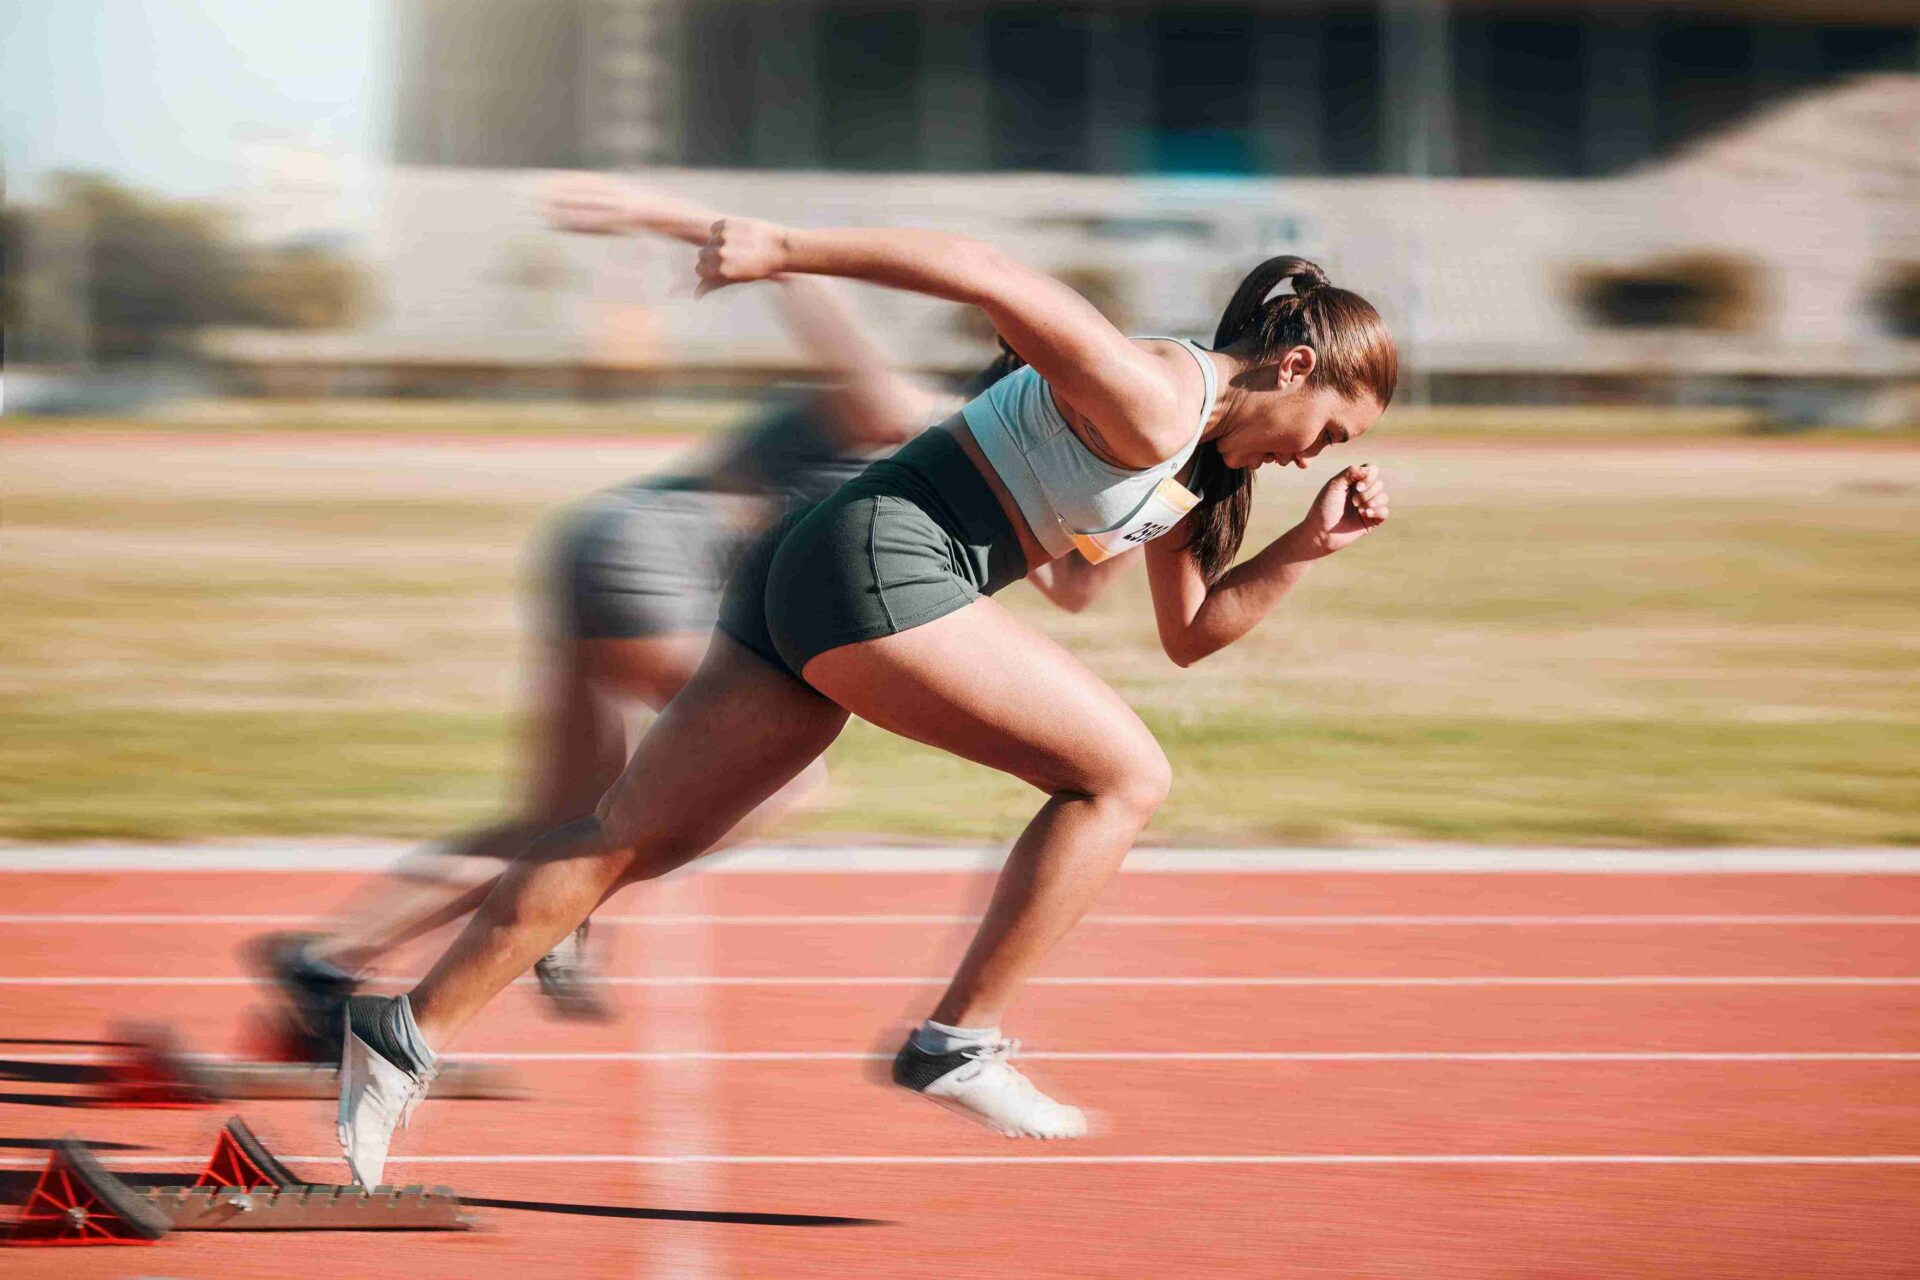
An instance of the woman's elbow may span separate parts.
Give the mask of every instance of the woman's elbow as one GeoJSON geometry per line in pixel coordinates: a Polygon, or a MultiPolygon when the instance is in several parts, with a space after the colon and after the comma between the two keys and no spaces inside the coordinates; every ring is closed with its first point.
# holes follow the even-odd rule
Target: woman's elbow
{"type": "Polygon", "coordinates": [[[1063,611],[1074,614],[1082,613],[1093,604],[1098,593],[1078,583],[1056,588],[1055,604],[1063,611]]]}
{"type": "Polygon", "coordinates": [[[1217,650],[1219,646],[1207,642],[1201,638],[1189,634],[1178,636],[1162,636],[1162,645],[1164,652],[1175,665],[1184,669],[1192,666],[1217,650]]]}

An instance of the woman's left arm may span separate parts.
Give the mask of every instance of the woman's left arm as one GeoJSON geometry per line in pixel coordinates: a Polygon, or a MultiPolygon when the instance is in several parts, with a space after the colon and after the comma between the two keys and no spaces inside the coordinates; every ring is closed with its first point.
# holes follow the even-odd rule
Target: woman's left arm
{"type": "Polygon", "coordinates": [[[1162,648],[1176,664],[1185,668],[1244,636],[1302,579],[1313,562],[1354,543],[1385,521],[1389,512],[1384,480],[1367,464],[1343,470],[1324,485],[1305,518],[1253,556],[1236,564],[1211,585],[1206,584],[1184,545],[1170,537],[1147,543],[1145,559],[1162,648]]]}
{"type": "Polygon", "coordinates": [[[1142,553],[1136,548],[1096,564],[1071,554],[1031,569],[1026,579],[1044,598],[1065,612],[1078,613],[1091,606],[1129,569],[1142,553]]]}
{"type": "Polygon", "coordinates": [[[833,382],[826,395],[841,446],[856,451],[903,445],[959,401],[896,367],[859,321],[841,291],[828,279],[805,275],[779,277],[777,298],[781,315],[797,343],[823,368],[833,382]]]}

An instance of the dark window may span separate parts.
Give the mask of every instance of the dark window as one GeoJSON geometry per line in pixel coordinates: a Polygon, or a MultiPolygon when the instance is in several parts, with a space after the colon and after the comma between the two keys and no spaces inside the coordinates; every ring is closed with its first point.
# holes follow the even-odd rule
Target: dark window
{"type": "Polygon", "coordinates": [[[1247,173],[1254,169],[1252,129],[1256,32],[1251,15],[1242,10],[1183,7],[1158,11],[1152,26],[1158,48],[1156,141],[1154,167],[1165,171],[1212,173],[1247,173]]]}
{"type": "Polygon", "coordinates": [[[828,166],[845,169],[909,170],[917,165],[918,94],[921,65],[921,15],[918,9],[836,5],[822,10],[817,25],[821,94],[822,155],[828,166]]]}
{"type": "Polygon", "coordinates": [[[1753,104],[1756,32],[1752,25],[1687,24],[1669,26],[1658,39],[1656,72],[1657,142],[1663,150],[1733,122],[1753,104]]]}
{"type": "Polygon", "coordinates": [[[1263,14],[1259,20],[1254,78],[1257,103],[1253,131],[1261,171],[1279,174],[1312,174],[1324,171],[1322,78],[1324,61],[1321,50],[1322,24],[1319,15],[1263,14]]]}
{"type": "Polygon", "coordinates": [[[689,5],[685,11],[684,44],[688,71],[681,76],[685,96],[682,163],[696,167],[744,166],[750,160],[754,48],[748,4],[703,2],[689,5]],[[728,69],[726,74],[697,73],[693,69],[728,69]]]}
{"type": "Polygon", "coordinates": [[[1839,75],[1879,71],[1899,71],[1911,73],[1920,69],[1920,27],[1828,27],[1820,32],[1818,47],[1828,74],[1839,75]]]}
{"type": "Polygon", "coordinates": [[[1323,68],[1322,91],[1326,168],[1333,173],[1377,173],[1382,166],[1381,73],[1381,35],[1379,19],[1367,13],[1341,12],[1328,15],[1323,26],[1323,68]]]}
{"type": "Polygon", "coordinates": [[[1090,165],[1089,128],[1088,25],[1084,13],[1064,6],[996,5],[987,14],[987,40],[991,85],[992,166],[1001,170],[1085,171],[1090,165]]]}
{"type": "Polygon", "coordinates": [[[1460,171],[1473,176],[1570,176],[1581,167],[1583,30],[1572,22],[1464,17],[1453,22],[1454,74],[1460,171]]]}

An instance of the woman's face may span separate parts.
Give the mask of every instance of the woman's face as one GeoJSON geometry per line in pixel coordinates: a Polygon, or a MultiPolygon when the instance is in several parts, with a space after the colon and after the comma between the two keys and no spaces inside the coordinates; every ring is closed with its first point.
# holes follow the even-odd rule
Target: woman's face
{"type": "Polygon", "coordinates": [[[1280,362],[1249,371],[1241,420],[1216,442],[1223,462],[1232,468],[1253,469],[1272,463],[1304,467],[1324,449],[1360,438],[1380,418],[1382,409],[1369,392],[1353,398],[1309,381],[1315,354],[1305,347],[1291,350],[1280,362]]]}

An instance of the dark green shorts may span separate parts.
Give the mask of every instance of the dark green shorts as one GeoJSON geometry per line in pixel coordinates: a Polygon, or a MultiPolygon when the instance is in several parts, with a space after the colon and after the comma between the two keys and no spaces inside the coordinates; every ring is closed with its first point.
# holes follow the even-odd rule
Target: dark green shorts
{"type": "Polygon", "coordinates": [[[949,431],[933,427],[888,459],[876,462],[825,500],[791,513],[763,533],[742,555],[720,605],[719,629],[796,678],[814,656],[840,646],[902,632],[940,618],[1025,576],[1026,568],[1018,540],[987,483],[949,431]]]}
{"type": "Polygon", "coordinates": [[[714,626],[720,594],[741,552],[754,536],[752,498],[734,495],[633,484],[599,494],[568,510],[549,537],[549,569],[561,633],[583,639],[636,639],[675,633],[705,634],[714,626]]]}

